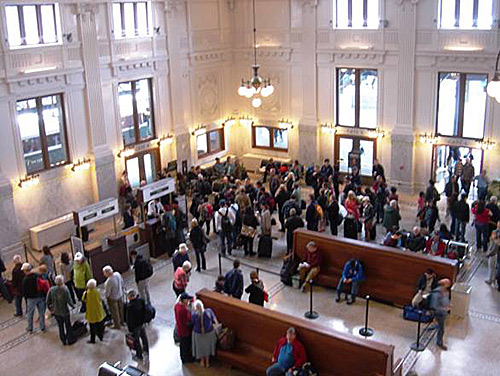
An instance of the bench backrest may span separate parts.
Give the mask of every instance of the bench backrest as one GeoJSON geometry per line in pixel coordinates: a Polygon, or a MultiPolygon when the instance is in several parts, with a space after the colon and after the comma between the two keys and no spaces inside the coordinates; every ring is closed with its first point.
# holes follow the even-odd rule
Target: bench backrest
{"type": "Polygon", "coordinates": [[[320,324],[277,312],[204,289],[197,293],[198,298],[204,302],[205,306],[213,309],[219,321],[235,332],[237,344],[242,343],[244,347],[252,347],[267,352],[270,361],[277,340],[285,335],[287,328],[294,327],[298,330],[298,338],[305,346],[308,359],[321,374],[344,376],[371,376],[377,374],[388,376],[392,376],[393,358],[394,347],[373,341],[369,341],[336,331],[320,324]]]}
{"type": "Polygon", "coordinates": [[[404,305],[409,303],[415,293],[416,284],[420,276],[429,268],[433,269],[439,278],[448,277],[454,284],[457,273],[457,261],[431,256],[418,254],[393,248],[351,239],[343,238],[298,228],[294,233],[293,250],[302,260],[305,256],[307,242],[315,241],[323,257],[323,263],[317,283],[323,285],[328,284],[329,287],[336,287],[344,266],[349,259],[358,259],[363,262],[365,279],[361,285],[359,295],[363,296],[369,294],[372,298],[382,301],[391,302],[397,305],[404,305]]]}

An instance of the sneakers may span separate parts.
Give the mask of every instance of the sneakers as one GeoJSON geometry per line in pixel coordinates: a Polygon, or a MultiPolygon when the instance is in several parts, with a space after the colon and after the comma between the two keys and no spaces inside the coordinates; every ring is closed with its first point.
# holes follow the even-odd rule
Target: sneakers
{"type": "Polygon", "coordinates": [[[437,345],[441,350],[446,351],[448,350],[447,346],[443,344],[439,344],[437,345]]]}
{"type": "Polygon", "coordinates": [[[484,282],[489,285],[491,286],[491,285],[493,281],[487,280],[484,281],[484,282]]]}

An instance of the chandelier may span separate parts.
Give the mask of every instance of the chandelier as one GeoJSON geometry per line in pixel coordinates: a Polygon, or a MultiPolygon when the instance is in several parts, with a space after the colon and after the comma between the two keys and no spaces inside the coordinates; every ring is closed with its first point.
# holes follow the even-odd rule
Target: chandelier
{"type": "Polygon", "coordinates": [[[252,66],[253,72],[253,77],[249,80],[242,79],[241,85],[238,90],[238,94],[252,100],[252,106],[255,108],[259,108],[262,103],[261,97],[267,97],[274,93],[274,88],[269,78],[261,78],[258,71],[260,66],[257,63],[257,55],[256,32],[256,17],[255,0],[253,0],[253,37],[254,59],[254,65],[252,66]]]}
{"type": "Polygon", "coordinates": [[[487,88],[487,94],[491,97],[495,98],[498,103],[500,103],[500,83],[499,68],[500,50],[499,52],[496,59],[495,72],[493,79],[488,83],[487,88]]]}

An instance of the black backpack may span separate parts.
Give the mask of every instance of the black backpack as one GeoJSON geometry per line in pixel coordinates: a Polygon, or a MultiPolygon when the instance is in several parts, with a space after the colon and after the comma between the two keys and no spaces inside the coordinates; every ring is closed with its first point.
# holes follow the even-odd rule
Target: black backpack
{"type": "Polygon", "coordinates": [[[220,215],[222,216],[221,221],[221,228],[224,233],[232,233],[233,229],[233,227],[230,220],[228,215],[229,213],[229,209],[228,207],[225,215],[220,215]]]}
{"type": "Polygon", "coordinates": [[[156,314],[156,310],[151,304],[146,302],[145,304],[144,311],[144,323],[149,323],[154,319],[156,314]]]}
{"type": "Polygon", "coordinates": [[[144,268],[145,270],[145,276],[146,278],[150,278],[153,275],[154,271],[153,267],[150,261],[149,260],[145,260],[144,268]]]}

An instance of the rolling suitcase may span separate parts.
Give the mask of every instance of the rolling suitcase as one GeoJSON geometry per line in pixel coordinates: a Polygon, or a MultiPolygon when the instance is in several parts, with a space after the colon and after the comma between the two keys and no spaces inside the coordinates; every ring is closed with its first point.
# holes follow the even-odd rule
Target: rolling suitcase
{"type": "Polygon", "coordinates": [[[264,257],[271,258],[272,254],[272,237],[269,235],[264,235],[260,237],[258,245],[258,257],[264,257]]]}
{"type": "Polygon", "coordinates": [[[420,318],[422,323],[427,323],[432,321],[434,317],[433,313],[430,311],[425,310],[417,308],[414,307],[410,305],[405,305],[403,313],[403,317],[405,320],[414,321],[418,322],[420,318]]]}

